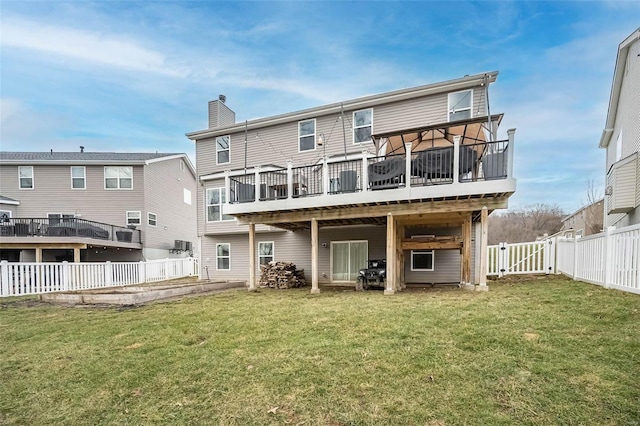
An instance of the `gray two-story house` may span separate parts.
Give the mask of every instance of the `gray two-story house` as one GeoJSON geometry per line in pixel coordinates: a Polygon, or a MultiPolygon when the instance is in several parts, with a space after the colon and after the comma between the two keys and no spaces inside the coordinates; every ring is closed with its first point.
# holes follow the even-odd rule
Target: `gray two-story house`
{"type": "Polygon", "coordinates": [[[605,219],[603,225],[623,227],[640,223],[640,84],[640,27],[619,44],[605,126],[598,146],[606,150],[605,219]]]}
{"type": "Polygon", "coordinates": [[[185,153],[131,153],[85,152],[82,147],[80,152],[0,152],[0,256],[3,261],[27,262],[83,261],[87,262],[152,260],[162,258],[187,256],[197,249],[196,210],[196,178],[195,169],[185,153]]]}
{"type": "Polygon", "coordinates": [[[369,259],[386,259],[386,294],[403,289],[407,283],[451,283],[486,289],[486,248],[487,216],[495,209],[506,208],[509,196],[514,193],[513,162],[514,129],[499,139],[497,130],[503,114],[492,114],[489,105],[489,85],[497,79],[497,71],[384,93],[238,123],[224,96],[209,103],[209,128],[186,134],[195,142],[198,177],[198,233],[201,238],[201,261],[213,278],[247,280],[250,289],[255,288],[261,265],[273,260],[294,262],[299,270],[303,268],[315,294],[321,285],[355,285],[360,269],[366,267],[369,259]]]}

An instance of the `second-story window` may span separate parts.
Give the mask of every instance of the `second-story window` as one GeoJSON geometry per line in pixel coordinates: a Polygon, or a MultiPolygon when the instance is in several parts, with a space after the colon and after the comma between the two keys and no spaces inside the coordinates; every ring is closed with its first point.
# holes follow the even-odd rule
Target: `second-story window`
{"type": "Polygon", "coordinates": [[[217,164],[225,164],[230,162],[230,136],[229,135],[223,136],[216,137],[216,148],[217,164]]]}
{"type": "Polygon", "coordinates": [[[133,187],[132,181],[133,181],[133,167],[105,167],[104,170],[105,185],[105,189],[132,189],[133,187]]]}
{"type": "Polygon", "coordinates": [[[363,143],[371,141],[372,130],[373,116],[373,110],[371,108],[363,110],[353,112],[353,124],[354,140],[353,138],[355,144],[363,143]]]}
{"type": "Polygon", "coordinates": [[[18,166],[19,182],[19,189],[34,189],[34,184],[33,180],[34,176],[33,166],[18,166]]]}
{"type": "Polygon", "coordinates": [[[464,91],[456,92],[448,94],[448,117],[450,122],[460,120],[472,118],[472,108],[473,90],[466,90],[464,91]]]}
{"type": "Polygon", "coordinates": [[[226,201],[225,192],[225,188],[212,188],[206,190],[206,208],[207,222],[214,222],[232,220],[234,219],[233,216],[222,214],[222,206],[226,201]]]}
{"type": "Polygon", "coordinates": [[[299,121],[299,152],[307,151],[311,150],[315,150],[315,144],[316,120],[314,119],[299,121]]]}
{"type": "Polygon", "coordinates": [[[71,166],[70,170],[71,172],[71,189],[86,189],[86,170],[84,166],[71,166]]]}
{"type": "Polygon", "coordinates": [[[156,227],[157,225],[157,215],[154,213],[148,212],[148,225],[152,227],[156,227]]]}
{"type": "Polygon", "coordinates": [[[136,226],[141,224],[141,212],[139,211],[127,211],[126,214],[126,224],[129,226],[136,226]]]}

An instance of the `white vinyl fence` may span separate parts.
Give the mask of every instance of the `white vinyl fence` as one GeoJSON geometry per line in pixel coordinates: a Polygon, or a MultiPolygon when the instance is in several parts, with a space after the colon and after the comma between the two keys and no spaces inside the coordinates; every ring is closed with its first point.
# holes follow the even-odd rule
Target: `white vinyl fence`
{"type": "Polygon", "coordinates": [[[602,233],[578,239],[558,239],[558,271],[575,279],[603,286],[607,288],[613,288],[634,293],[640,294],[640,224],[618,229],[610,228],[602,233]]]}
{"type": "Polygon", "coordinates": [[[10,263],[6,261],[0,262],[0,297],[39,294],[60,291],[68,291],[101,288],[145,283],[199,275],[198,259],[194,258],[183,258],[133,262],[75,263],[10,263]]]}
{"type": "Polygon", "coordinates": [[[514,244],[502,243],[498,245],[488,246],[488,256],[487,275],[500,276],[512,274],[562,273],[578,280],[634,293],[640,294],[640,224],[619,229],[611,228],[602,233],[580,238],[553,237],[542,241],[514,244]]]}

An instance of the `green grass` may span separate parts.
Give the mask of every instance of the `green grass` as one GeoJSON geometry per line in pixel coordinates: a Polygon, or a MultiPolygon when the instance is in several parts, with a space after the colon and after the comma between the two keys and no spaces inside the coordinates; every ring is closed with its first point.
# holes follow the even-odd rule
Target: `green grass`
{"type": "Polygon", "coordinates": [[[0,424],[250,424],[358,425],[559,424],[640,425],[640,297],[560,278],[534,279],[493,282],[488,293],[453,290],[432,291],[416,290],[385,297],[381,292],[324,291],[319,295],[309,295],[309,289],[285,290],[237,291],[136,308],[75,308],[52,306],[28,300],[0,300],[0,424]]]}

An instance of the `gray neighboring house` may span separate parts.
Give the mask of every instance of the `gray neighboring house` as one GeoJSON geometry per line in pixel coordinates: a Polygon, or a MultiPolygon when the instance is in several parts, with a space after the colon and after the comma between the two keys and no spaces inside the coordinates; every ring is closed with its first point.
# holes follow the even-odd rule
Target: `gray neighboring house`
{"type": "Polygon", "coordinates": [[[74,262],[135,261],[188,256],[197,248],[196,209],[196,172],[187,155],[182,153],[132,153],[86,152],[81,148],[81,152],[0,152],[0,259],[15,262],[45,262],[68,261],[74,262]]]}
{"type": "Polygon", "coordinates": [[[503,114],[490,114],[488,86],[496,80],[498,72],[489,72],[438,83],[383,93],[270,117],[237,122],[223,95],[209,103],[209,128],[186,134],[196,144],[196,168],[198,172],[198,234],[200,238],[202,266],[212,279],[246,280],[250,289],[255,289],[261,265],[273,260],[294,262],[304,272],[313,294],[319,292],[319,285],[355,285],[359,269],[366,267],[368,259],[387,259],[387,295],[403,289],[407,283],[447,283],[486,286],[486,216],[496,209],[505,208],[516,187],[513,171],[514,130],[508,131],[508,139],[497,140],[496,133],[503,114]]]}
{"type": "Polygon", "coordinates": [[[605,220],[604,225],[622,227],[640,223],[640,158],[640,27],[619,44],[605,128],[600,139],[599,147],[606,150],[605,220]]]}
{"type": "Polygon", "coordinates": [[[562,229],[563,235],[573,234],[575,236],[587,236],[602,232],[603,228],[604,199],[600,199],[588,205],[584,206],[562,219],[563,224],[562,229]]]}

